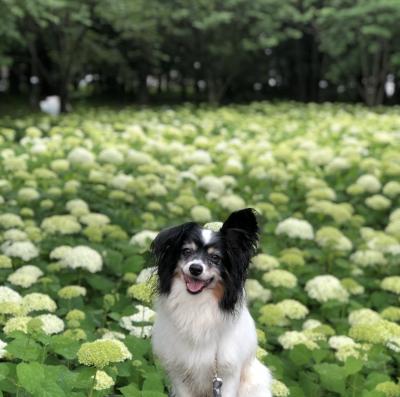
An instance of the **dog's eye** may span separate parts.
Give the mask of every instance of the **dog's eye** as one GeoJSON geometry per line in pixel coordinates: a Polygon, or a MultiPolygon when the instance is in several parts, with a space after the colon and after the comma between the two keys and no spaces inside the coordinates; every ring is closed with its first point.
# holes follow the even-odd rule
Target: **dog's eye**
{"type": "Polygon", "coordinates": [[[215,254],[211,254],[210,257],[211,261],[216,262],[214,263],[218,263],[221,259],[220,256],[215,254]]]}
{"type": "Polygon", "coordinates": [[[188,248],[184,248],[183,250],[182,248],[182,255],[186,257],[190,256],[192,253],[192,249],[188,248]]]}

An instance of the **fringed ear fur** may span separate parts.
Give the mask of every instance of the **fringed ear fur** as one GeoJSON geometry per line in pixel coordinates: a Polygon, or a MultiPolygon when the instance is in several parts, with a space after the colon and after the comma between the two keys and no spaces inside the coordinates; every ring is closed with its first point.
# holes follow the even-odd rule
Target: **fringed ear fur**
{"type": "Polygon", "coordinates": [[[224,266],[224,271],[222,275],[225,282],[225,290],[224,295],[220,303],[222,309],[229,311],[234,311],[237,302],[241,300],[243,292],[244,283],[247,275],[247,271],[251,258],[254,254],[257,246],[259,231],[254,209],[247,208],[239,211],[233,212],[224,223],[220,231],[222,237],[225,244],[226,256],[224,266]]]}

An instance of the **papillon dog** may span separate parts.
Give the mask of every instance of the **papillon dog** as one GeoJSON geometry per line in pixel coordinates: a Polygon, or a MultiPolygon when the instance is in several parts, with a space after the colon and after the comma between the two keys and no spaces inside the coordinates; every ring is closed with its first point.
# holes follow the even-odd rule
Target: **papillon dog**
{"type": "Polygon", "coordinates": [[[156,262],[159,282],[156,306],[156,320],[153,328],[152,339],[153,350],[166,370],[172,384],[172,397],[210,397],[214,396],[233,397],[271,397],[271,373],[256,357],[257,339],[255,324],[246,305],[244,297],[244,285],[250,260],[256,249],[258,238],[258,223],[253,209],[244,209],[232,213],[217,232],[202,227],[196,223],[190,222],[161,231],[154,240],[151,248],[156,262]]]}

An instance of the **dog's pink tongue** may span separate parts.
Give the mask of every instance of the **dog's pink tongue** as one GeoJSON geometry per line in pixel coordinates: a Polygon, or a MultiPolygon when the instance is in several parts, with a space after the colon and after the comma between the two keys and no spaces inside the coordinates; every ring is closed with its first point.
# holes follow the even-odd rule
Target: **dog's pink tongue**
{"type": "Polygon", "coordinates": [[[191,278],[189,278],[186,280],[186,284],[189,291],[193,293],[199,292],[204,286],[204,282],[200,280],[195,280],[191,278]]]}

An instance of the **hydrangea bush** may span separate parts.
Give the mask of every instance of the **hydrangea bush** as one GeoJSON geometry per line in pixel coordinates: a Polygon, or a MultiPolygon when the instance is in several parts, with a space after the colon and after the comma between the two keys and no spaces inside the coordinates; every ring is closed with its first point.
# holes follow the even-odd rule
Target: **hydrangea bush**
{"type": "Polygon", "coordinates": [[[400,119],[397,108],[376,112],[358,106],[278,104],[260,103],[212,110],[187,107],[114,111],[85,109],[59,118],[33,115],[18,119],[0,118],[0,396],[71,397],[97,396],[156,397],[167,396],[168,380],[151,352],[150,337],[155,314],[152,307],[156,279],[149,254],[150,243],[161,228],[193,219],[216,231],[230,211],[252,206],[259,212],[261,232],[259,249],[251,264],[246,289],[250,309],[257,324],[259,342],[258,357],[272,370],[275,379],[273,389],[274,396],[312,397],[399,397],[400,337],[400,119]]]}

